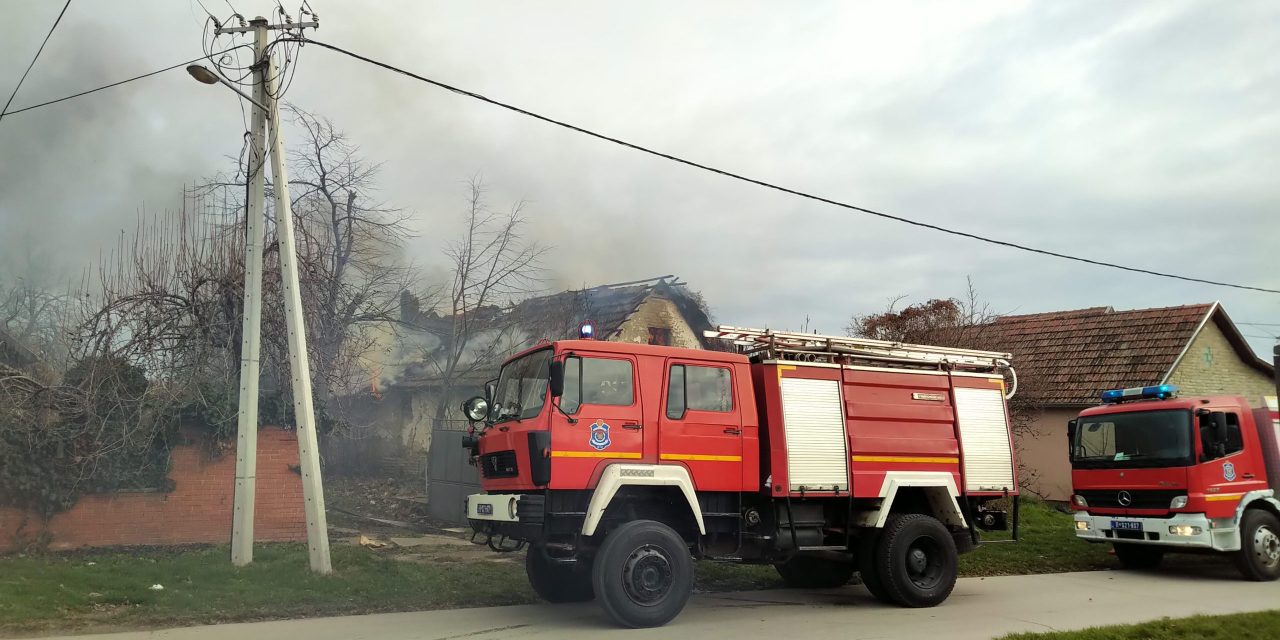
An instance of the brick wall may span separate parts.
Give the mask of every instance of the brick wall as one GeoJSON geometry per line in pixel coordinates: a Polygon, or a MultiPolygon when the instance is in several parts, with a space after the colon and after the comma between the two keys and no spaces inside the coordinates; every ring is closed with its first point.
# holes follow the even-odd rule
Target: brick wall
{"type": "Polygon", "coordinates": [[[671,346],[698,349],[702,348],[699,338],[686,321],[674,303],[667,299],[650,296],[640,306],[620,327],[618,335],[610,339],[619,342],[648,343],[649,339],[649,327],[670,329],[671,346]]]}
{"type": "Polygon", "coordinates": [[[1209,322],[1204,326],[1170,376],[1168,382],[1178,386],[1183,395],[1244,395],[1251,401],[1257,401],[1261,396],[1276,394],[1274,382],[1270,376],[1245,363],[1216,324],[1209,322]]]}
{"type": "MultiPolygon", "coordinates": [[[[53,549],[106,546],[229,543],[234,490],[235,458],[233,451],[209,461],[199,445],[182,445],[172,451],[170,476],[175,486],[172,492],[123,492],[85,496],[70,509],[54,516],[49,525],[53,549]]],[[[260,541],[283,541],[304,540],[306,536],[301,479],[289,466],[298,466],[298,450],[295,432],[266,427],[258,432],[258,448],[255,538],[260,541]]],[[[18,510],[0,508],[0,550],[13,549],[15,541],[14,535],[24,518],[18,510]]],[[[32,516],[24,531],[27,536],[40,532],[40,519],[32,516]]]]}

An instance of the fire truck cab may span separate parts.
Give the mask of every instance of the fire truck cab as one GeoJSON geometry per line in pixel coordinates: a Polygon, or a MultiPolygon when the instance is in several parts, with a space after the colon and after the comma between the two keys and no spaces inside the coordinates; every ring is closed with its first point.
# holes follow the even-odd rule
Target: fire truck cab
{"type": "Polygon", "coordinates": [[[723,327],[707,334],[739,346],[740,354],[581,339],[543,343],[508,359],[484,396],[470,399],[462,407],[476,430],[464,444],[481,473],[484,493],[468,496],[466,511],[477,541],[500,551],[527,550],[525,565],[531,585],[542,598],[551,602],[597,600],[614,622],[631,627],[659,626],[675,617],[692,594],[693,558],[774,564],[787,583],[811,588],[845,585],[857,569],[869,590],[882,601],[910,607],[934,606],[949,596],[957,575],[957,556],[980,542],[976,527],[1006,528],[1006,512],[987,508],[989,501],[1018,495],[1006,402],[1007,354],[723,327]]]}
{"type": "Polygon", "coordinates": [[[1270,397],[1255,405],[1238,396],[1178,397],[1175,386],[1165,385],[1104,391],[1101,406],[1086,409],[1068,427],[1072,469],[1074,524],[1078,538],[1097,543],[1111,543],[1120,562],[1127,568],[1154,568],[1166,552],[1201,552],[1230,554],[1245,579],[1262,581],[1280,579],[1280,453],[1276,398],[1270,397]]]}

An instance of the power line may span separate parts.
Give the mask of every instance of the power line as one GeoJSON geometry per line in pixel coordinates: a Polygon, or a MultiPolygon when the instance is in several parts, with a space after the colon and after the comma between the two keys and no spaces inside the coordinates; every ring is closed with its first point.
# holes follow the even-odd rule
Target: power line
{"type": "Polygon", "coordinates": [[[1197,283],[1276,294],[1280,294],[1280,290],[1211,280],[1139,268],[1061,253],[979,235],[845,203],[706,165],[603,134],[540,114],[398,68],[330,44],[310,39],[293,37],[276,39],[272,44],[291,41],[316,45],[464,96],[468,97],[554,125],[651,155],[741,181],[838,207],[952,235],[1033,253],[1104,267],[1197,283]]]}
{"type": "MultiPolygon", "coordinates": [[[[59,98],[29,106],[5,113],[5,115],[12,115],[62,102],[149,77],[168,71],[206,60],[205,55],[197,58],[123,80],[59,98]]],[[[212,56],[224,54],[251,45],[243,44],[228,49],[210,54],[212,56]]]]}
{"type": "Polygon", "coordinates": [[[1237,322],[1236,324],[1248,325],[1258,327],[1280,327],[1280,323],[1272,323],[1250,322],[1237,322]]]}
{"type": "Polygon", "coordinates": [[[28,67],[24,72],[7,101],[3,109],[0,109],[0,119],[7,115],[9,107],[29,73],[38,59],[44,48],[69,6],[71,0],[67,0],[45,37],[28,67]]]}
{"type": "MultiPolygon", "coordinates": [[[[651,155],[741,181],[838,207],[938,232],[1023,251],[1077,262],[1155,276],[1217,286],[1268,293],[1280,294],[1280,290],[1211,280],[1139,268],[1041,249],[949,228],[838,201],[713,167],[645,147],[546,116],[426,77],[327,43],[305,38],[287,37],[274,40],[270,46],[290,42],[313,44],[467,97],[576,132],[651,155]]],[[[58,103],[145,78],[206,59],[201,57],[97,88],[9,112],[10,115],[58,103]]],[[[249,45],[239,45],[211,55],[220,55],[249,45]]]]}

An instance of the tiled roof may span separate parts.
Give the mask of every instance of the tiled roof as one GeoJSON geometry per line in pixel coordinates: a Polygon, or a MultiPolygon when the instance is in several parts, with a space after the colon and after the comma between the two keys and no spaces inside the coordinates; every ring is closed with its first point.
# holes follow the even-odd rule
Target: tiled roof
{"type": "Polygon", "coordinates": [[[1107,307],[1003,317],[991,324],[980,327],[985,341],[994,348],[1012,353],[1014,364],[1021,376],[1036,382],[1029,390],[1039,402],[1049,405],[1095,404],[1101,390],[1157,384],[1161,382],[1215,305],[1196,304],[1173,307],[1120,311],[1107,307]]]}

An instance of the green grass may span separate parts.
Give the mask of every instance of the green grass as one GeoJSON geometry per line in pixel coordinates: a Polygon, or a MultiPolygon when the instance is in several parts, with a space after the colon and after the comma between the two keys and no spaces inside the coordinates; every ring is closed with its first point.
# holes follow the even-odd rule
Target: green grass
{"type": "Polygon", "coordinates": [[[479,561],[465,564],[407,562],[359,547],[333,547],[334,574],[326,577],[310,573],[304,545],[258,545],[253,565],[242,568],[232,567],[226,547],[130,553],[121,552],[0,558],[0,629],[8,631],[102,625],[113,627],[152,626],[173,623],[190,624],[384,611],[525,603],[535,600],[517,564],[479,561]],[[159,583],[164,590],[150,589],[159,583]]]}
{"type": "MultiPolygon", "coordinates": [[[[1085,571],[1119,567],[1118,563],[1109,556],[1109,545],[1087,543],[1076,538],[1072,516],[1058,511],[1040,501],[1024,499],[1021,506],[1020,542],[984,544],[971,553],[960,556],[960,576],[984,576],[1085,571]]],[[[1006,533],[983,533],[985,541],[996,541],[1009,538],[1006,533]]]]}
{"type": "Polygon", "coordinates": [[[1203,640],[1273,640],[1280,637],[1280,610],[1262,612],[1172,619],[1166,618],[1158,621],[1128,625],[1121,625],[1089,628],[1085,630],[1041,633],[1022,633],[1003,636],[1000,640],[1181,640],[1191,638],[1203,640]]]}
{"type": "MultiPolygon", "coordinates": [[[[521,563],[457,557],[457,547],[375,551],[357,546],[333,546],[334,575],[322,578],[309,572],[305,546],[290,544],[258,545],[253,565],[242,568],[231,567],[226,547],[97,552],[0,557],[0,632],[93,627],[124,628],[361,613],[534,603],[521,563]],[[163,590],[149,589],[154,584],[163,585],[163,590]]],[[[1073,538],[1070,517],[1036,502],[1023,505],[1022,543],[985,545],[960,559],[963,577],[1089,570],[1115,566],[1104,545],[1089,545],[1073,538]]],[[[777,588],[784,585],[773,567],[707,562],[696,563],[696,590],[708,592],[777,588]]]]}

